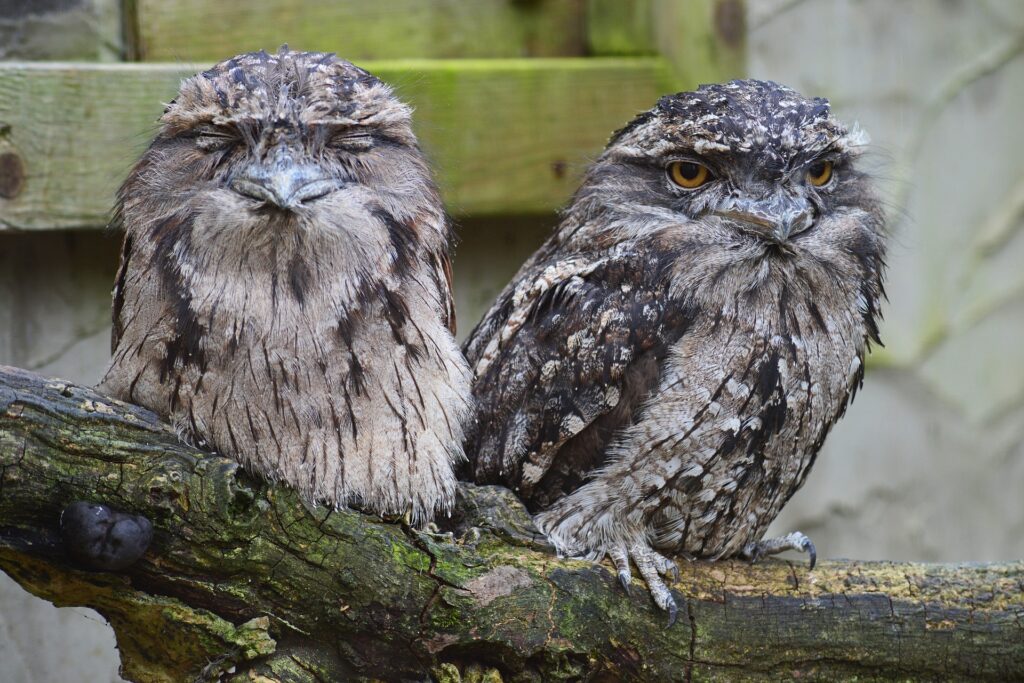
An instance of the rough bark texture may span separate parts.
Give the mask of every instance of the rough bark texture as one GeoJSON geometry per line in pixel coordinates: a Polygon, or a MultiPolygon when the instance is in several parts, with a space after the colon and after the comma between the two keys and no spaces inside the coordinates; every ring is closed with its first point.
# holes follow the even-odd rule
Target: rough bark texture
{"type": "Polygon", "coordinates": [[[1024,563],[961,566],[827,561],[811,572],[801,563],[682,563],[676,598],[683,607],[678,624],[668,630],[640,584],[627,596],[607,566],[555,558],[534,535],[529,518],[508,491],[465,485],[451,535],[430,534],[355,512],[305,508],[291,490],[266,485],[224,458],[207,455],[179,443],[173,431],[147,410],[103,398],[89,389],[0,366],[0,567],[28,590],[59,605],[86,605],[105,615],[116,631],[125,677],[136,681],[249,680],[619,680],[931,679],[1014,680],[1024,679],[1024,563]],[[59,512],[74,500],[88,500],[148,516],[157,528],[154,542],[142,560],[122,574],[92,573],[75,566],[60,544],[59,512]]]}

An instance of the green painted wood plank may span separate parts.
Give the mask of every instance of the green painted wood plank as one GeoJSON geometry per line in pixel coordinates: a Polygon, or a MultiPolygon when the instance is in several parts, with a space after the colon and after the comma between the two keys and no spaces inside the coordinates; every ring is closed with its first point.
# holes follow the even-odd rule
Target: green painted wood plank
{"type": "Polygon", "coordinates": [[[606,56],[637,55],[654,54],[658,51],[655,43],[653,23],[654,19],[651,0],[588,0],[586,11],[587,42],[589,54],[606,56]]]}
{"type": "Polygon", "coordinates": [[[744,0],[650,0],[653,15],[652,24],[657,52],[666,58],[671,65],[681,87],[691,87],[694,82],[719,82],[746,76],[746,13],[744,0]]]}
{"type": "Polygon", "coordinates": [[[137,34],[137,57],[148,61],[171,60],[194,61],[217,60],[232,54],[264,48],[270,51],[287,41],[294,49],[334,51],[356,60],[407,58],[470,58],[576,56],[584,54],[584,0],[272,0],[131,0],[134,6],[134,21],[137,34]]]}
{"type": "MultiPolygon", "coordinates": [[[[528,214],[553,210],[567,201],[588,161],[601,151],[610,133],[651,104],[673,84],[666,64],[658,58],[623,59],[428,60],[367,63],[363,65],[396,87],[401,96],[416,107],[416,129],[434,165],[448,208],[456,215],[528,214]]],[[[180,79],[197,70],[194,65],[168,65],[52,63],[0,63],[0,229],[98,228],[105,223],[115,189],[154,133],[163,104],[173,97],[180,79]]]]}
{"type": "Polygon", "coordinates": [[[586,25],[589,52],[595,56],[659,54],[666,58],[673,70],[679,89],[691,87],[695,82],[717,82],[745,76],[746,67],[745,0],[588,0],[586,25]]]}

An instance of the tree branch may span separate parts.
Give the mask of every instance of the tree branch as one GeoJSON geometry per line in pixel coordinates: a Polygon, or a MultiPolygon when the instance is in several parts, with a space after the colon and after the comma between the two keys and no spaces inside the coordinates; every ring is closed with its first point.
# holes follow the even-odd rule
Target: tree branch
{"type": "Polygon", "coordinates": [[[644,590],[622,591],[609,567],[555,557],[538,538],[524,509],[503,488],[463,485],[452,535],[429,534],[352,511],[308,510],[290,489],[266,485],[231,461],[181,445],[173,431],[147,410],[107,399],[89,389],[0,366],[0,567],[31,592],[56,604],[89,606],[107,617],[116,632],[124,676],[136,681],[249,680],[258,675],[279,681],[373,679],[506,680],[721,680],[857,677],[861,680],[926,677],[1007,680],[1024,678],[1024,562],[965,566],[827,561],[810,573],[804,565],[778,561],[760,564],[683,562],[675,596],[681,606],[679,623],[668,629],[644,590]],[[121,574],[84,571],[65,551],[59,535],[60,511],[79,499],[147,516],[155,526],[154,541],[142,559],[121,574]]]}

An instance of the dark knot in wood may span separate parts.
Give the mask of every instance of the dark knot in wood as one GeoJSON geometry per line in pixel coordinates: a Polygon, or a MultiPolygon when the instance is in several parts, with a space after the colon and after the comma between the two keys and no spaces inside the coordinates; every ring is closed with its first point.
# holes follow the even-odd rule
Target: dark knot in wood
{"type": "Polygon", "coordinates": [[[13,199],[21,193],[25,182],[25,171],[24,164],[20,156],[12,152],[0,153],[0,197],[7,199],[13,199]]]}

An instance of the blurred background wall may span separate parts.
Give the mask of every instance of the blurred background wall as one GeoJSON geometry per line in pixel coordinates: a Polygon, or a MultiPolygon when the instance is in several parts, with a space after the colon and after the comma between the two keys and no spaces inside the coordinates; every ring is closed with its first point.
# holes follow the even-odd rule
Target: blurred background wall
{"type": "MultiPolygon", "coordinates": [[[[864,389],[828,441],[813,473],[774,525],[774,533],[798,529],[813,537],[821,556],[932,561],[992,561],[1024,557],[1024,124],[1024,3],[1013,0],[748,0],[745,10],[735,2],[712,3],[713,20],[746,27],[745,75],[787,83],[805,94],[827,96],[841,119],[859,122],[872,136],[870,163],[888,202],[892,239],[882,348],[872,355],[864,389]],[[739,6],[745,16],[729,16],[739,6]]],[[[120,237],[93,230],[6,231],[0,225],[0,362],[84,383],[96,382],[108,358],[110,290],[120,237]]],[[[0,681],[118,681],[113,635],[97,614],[83,609],[57,609],[28,595],[0,572],[0,681]]],[[[460,332],[467,333],[496,293],[557,220],[551,212],[516,216],[456,216],[461,240],[454,259],[460,332]]],[[[42,59],[33,31],[104,34],[92,59],[114,59],[125,52],[107,0],[0,1],[0,59],[42,59]]],[[[610,4],[569,0],[534,0],[531,5],[566,3],[585,10],[610,4]]],[[[583,170],[588,154],[565,160],[570,177],[583,170]]],[[[682,13],[708,3],[679,2],[682,13]]]]}

